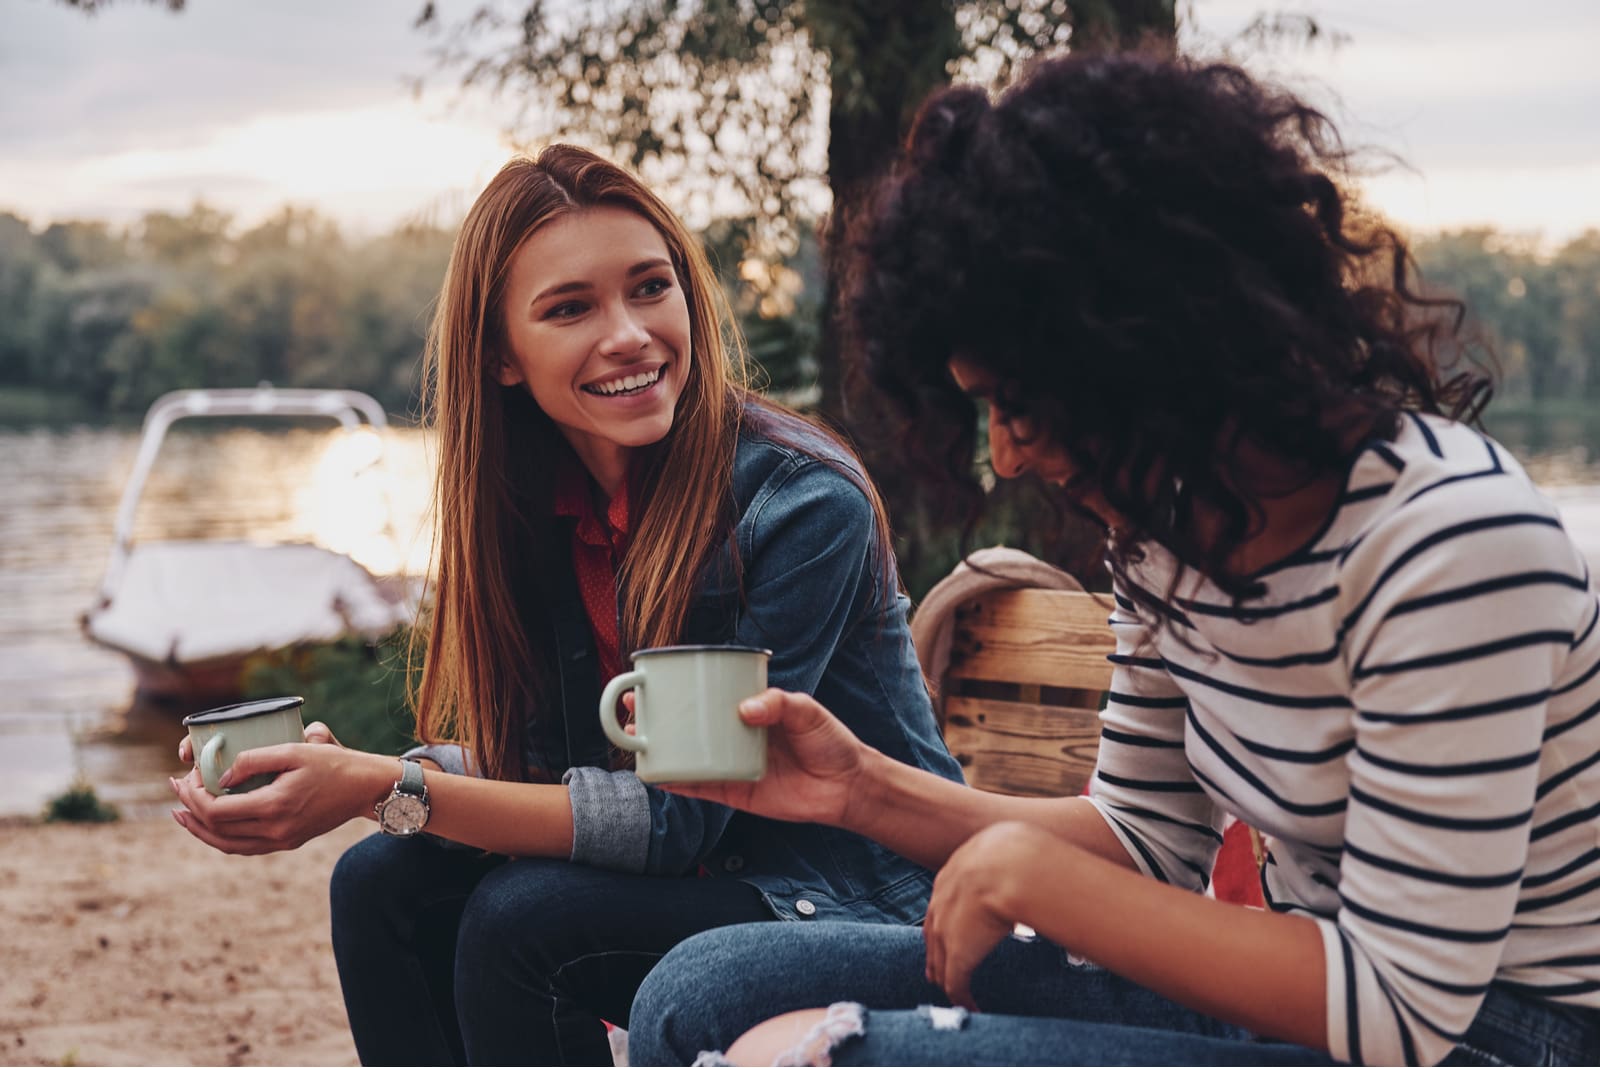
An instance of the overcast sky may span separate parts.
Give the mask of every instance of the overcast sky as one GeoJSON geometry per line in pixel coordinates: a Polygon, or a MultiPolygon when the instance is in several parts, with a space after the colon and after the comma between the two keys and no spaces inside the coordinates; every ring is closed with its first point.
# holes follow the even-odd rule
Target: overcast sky
{"type": "MultiPolygon", "coordinates": [[[[13,210],[37,224],[73,216],[128,221],[151,207],[181,210],[198,197],[251,223],[286,202],[311,204],[358,231],[381,230],[410,217],[453,223],[510,151],[501,131],[511,106],[460,98],[447,75],[434,74],[420,98],[408,91],[407,78],[431,74],[430,38],[410,27],[421,0],[190,0],[181,15],[137,0],[125,0],[90,18],[51,0],[9,0],[0,11],[0,210],[13,210]]],[[[1334,114],[1351,140],[1395,151],[1409,166],[1369,180],[1367,193],[1379,207],[1419,231],[1484,223],[1560,241],[1600,223],[1600,7],[1598,0],[1527,0],[1514,7],[1497,0],[1194,0],[1186,39],[1191,48],[1214,51],[1261,11],[1307,11],[1347,41],[1339,47],[1286,48],[1246,54],[1247,65],[1292,84],[1334,114]]],[[[446,13],[472,6],[472,0],[445,0],[446,13]]]]}

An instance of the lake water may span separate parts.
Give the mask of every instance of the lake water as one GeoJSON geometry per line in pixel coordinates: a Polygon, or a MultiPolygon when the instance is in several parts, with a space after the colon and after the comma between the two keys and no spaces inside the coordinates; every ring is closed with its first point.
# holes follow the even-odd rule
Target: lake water
{"type": "MultiPolygon", "coordinates": [[[[137,450],[138,434],[128,429],[76,429],[0,431],[0,690],[0,743],[8,759],[0,784],[0,817],[34,814],[79,777],[93,783],[101,797],[134,814],[153,812],[171,803],[165,777],[181,770],[174,753],[183,732],[172,709],[135,706],[132,671],[122,657],[82,638],[77,620],[94,600],[111,548],[117,505],[137,450]]],[[[425,565],[428,462],[423,436],[414,430],[385,431],[382,462],[366,467],[373,440],[335,430],[182,432],[171,433],[142,496],[135,538],[227,538],[312,542],[353,556],[377,574],[419,573],[425,565]]],[[[1600,560],[1600,431],[1591,419],[1527,417],[1497,421],[1493,428],[1557,501],[1591,560],[1600,560]]]]}
{"type": "MultiPolygon", "coordinates": [[[[6,754],[7,773],[0,777],[0,817],[32,814],[79,778],[92,782],[100,796],[134,815],[168,802],[167,776],[182,769],[174,753],[183,731],[172,708],[135,706],[133,671],[121,655],[94,645],[81,636],[78,618],[94,601],[112,546],[116,509],[138,448],[138,433],[129,429],[0,430],[0,673],[0,744],[6,754]]],[[[423,437],[418,431],[386,430],[380,463],[368,464],[376,443],[368,431],[354,436],[338,430],[184,432],[180,427],[169,434],[143,493],[134,529],[136,539],[209,538],[316,543],[351,555],[379,574],[422,570],[427,556],[422,529],[429,489],[423,437]]]]}

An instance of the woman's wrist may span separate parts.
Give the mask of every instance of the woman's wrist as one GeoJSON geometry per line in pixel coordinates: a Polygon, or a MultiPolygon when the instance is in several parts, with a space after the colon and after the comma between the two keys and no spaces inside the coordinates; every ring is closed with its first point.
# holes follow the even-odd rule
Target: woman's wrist
{"type": "MultiPolygon", "coordinates": [[[[391,794],[402,773],[402,759],[378,754],[361,753],[361,765],[356,771],[356,776],[362,785],[356,796],[364,800],[357,815],[376,821],[376,807],[391,794]]],[[[430,762],[423,762],[425,787],[430,762]]]]}

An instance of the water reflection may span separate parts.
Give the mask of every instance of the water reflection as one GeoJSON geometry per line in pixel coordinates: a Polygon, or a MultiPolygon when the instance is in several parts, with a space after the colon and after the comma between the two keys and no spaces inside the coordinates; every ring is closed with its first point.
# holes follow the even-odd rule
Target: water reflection
{"type": "MultiPolygon", "coordinates": [[[[8,774],[0,779],[0,816],[28,815],[80,775],[88,778],[105,798],[136,810],[165,805],[165,776],[179,770],[174,751],[181,731],[170,709],[132,707],[133,673],[122,656],[88,643],[78,632],[78,616],[91,604],[109,558],[117,503],[137,452],[138,436],[133,430],[81,429],[0,433],[0,604],[0,741],[8,756],[8,774]]],[[[152,471],[133,525],[135,540],[222,539],[314,543],[349,554],[378,574],[419,573],[426,567],[429,458],[421,432],[391,428],[382,433],[382,463],[370,462],[380,442],[374,433],[319,429],[191,431],[172,430],[152,471]]]]}

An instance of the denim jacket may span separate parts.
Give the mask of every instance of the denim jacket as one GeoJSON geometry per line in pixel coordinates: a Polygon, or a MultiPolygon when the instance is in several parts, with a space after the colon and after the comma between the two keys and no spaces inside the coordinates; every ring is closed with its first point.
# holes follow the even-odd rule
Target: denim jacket
{"type": "MultiPolygon", "coordinates": [[[[729,542],[706,569],[686,623],[682,644],[738,644],[770,648],[769,684],[812,694],[862,740],[895,759],[959,782],[962,774],[941,740],[906,622],[909,605],[892,571],[880,571],[874,513],[863,491],[838,468],[860,469],[828,438],[792,415],[749,405],[734,457],[733,487],[737,519],[729,542]],[[742,590],[732,567],[735,551],[742,568],[742,590]]],[[[679,876],[702,870],[711,876],[737,878],[755,887],[778,918],[917,923],[924,913],[933,878],[927,870],[858,835],[825,826],[775,821],[669,793],[640,781],[631,771],[609,770],[609,748],[598,723],[599,671],[593,639],[570,561],[559,562],[565,580],[551,612],[564,716],[546,717],[539,737],[529,737],[529,756],[552,771],[564,771],[574,818],[573,861],[636,874],[679,876]]],[[[461,770],[460,754],[425,750],[449,770],[461,770]]]]}

